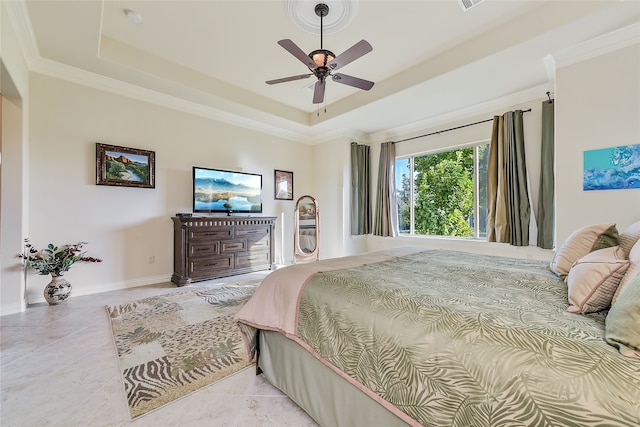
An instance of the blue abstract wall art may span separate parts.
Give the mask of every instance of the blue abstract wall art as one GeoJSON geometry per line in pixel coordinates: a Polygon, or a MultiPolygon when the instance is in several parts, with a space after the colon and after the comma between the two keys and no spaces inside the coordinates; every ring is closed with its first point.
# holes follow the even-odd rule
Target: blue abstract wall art
{"type": "Polygon", "coordinates": [[[584,152],[584,170],[583,191],[594,190],[627,189],[640,188],[640,144],[636,144],[595,150],[589,150],[584,152]]]}

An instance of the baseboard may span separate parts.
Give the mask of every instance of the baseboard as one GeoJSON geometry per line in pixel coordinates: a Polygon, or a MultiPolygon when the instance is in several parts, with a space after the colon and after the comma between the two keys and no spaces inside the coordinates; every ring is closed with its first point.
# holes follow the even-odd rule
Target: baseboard
{"type": "MultiPolygon", "coordinates": [[[[170,282],[171,274],[167,274],[165,275],[161,275],[110,283],[104,284],[89,288],[77,289],[79,290],[73,289],[70,298],[81,296],[91,295],[99,293],[120,290],[142,286],[164,283],[170,282]]],[[[29,293],[28,298],[29,305],[46,302],[42,293],[36,294],[34,291],[33,293],[29,293]]]]}
{"type": "MultiPolygon", "coordinates": [[[[24,303],[16,304],[8,304],[0,306],[0,316],[10,315],[11,314],[15,314],[23,312],[26,308],[26,304],[23,302],[24,303]]],[[[43,300],[44,302],[44,297],[43,300]]]]}

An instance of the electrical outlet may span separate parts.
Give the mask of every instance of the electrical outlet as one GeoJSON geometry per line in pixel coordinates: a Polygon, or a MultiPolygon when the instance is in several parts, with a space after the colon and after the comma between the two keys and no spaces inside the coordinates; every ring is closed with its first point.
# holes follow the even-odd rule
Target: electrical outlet
{"type": "Polygon", "coordinates": [[[152,255],[150,256],[149,257],[149,264],[154,264],[155,262],[155,257],[156,256],[152,255]]]}

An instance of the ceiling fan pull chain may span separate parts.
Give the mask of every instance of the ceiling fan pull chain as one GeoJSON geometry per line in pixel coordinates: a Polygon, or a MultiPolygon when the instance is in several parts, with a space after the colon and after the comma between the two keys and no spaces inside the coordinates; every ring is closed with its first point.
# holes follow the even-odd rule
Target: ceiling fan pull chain
{"type": "MultiPolygon", "coordinates": [[[[327,112],[326,103],[326,98],[324,101],[324,106],[323,111],[326,115],[327,112]]],[[[318,103],[317,112],[317,117],[320,117],[320,106],[318,103]]]]}

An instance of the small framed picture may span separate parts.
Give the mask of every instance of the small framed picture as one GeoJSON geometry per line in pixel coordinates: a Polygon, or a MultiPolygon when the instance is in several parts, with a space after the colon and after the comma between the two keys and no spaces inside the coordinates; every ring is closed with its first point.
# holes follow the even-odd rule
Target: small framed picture
{"type": "Polygon", "coordinates": [[[148,188],[155,188],[155,152],[146,150],[96,143],[96,185],[122,186],[148,188]]]}
{"type": "Polygon", "coordinates": [[[275,185],[274,194],[276,200],[293,200],[293,172],[278,170],[274,170],[274,179],[275,185]]]}

